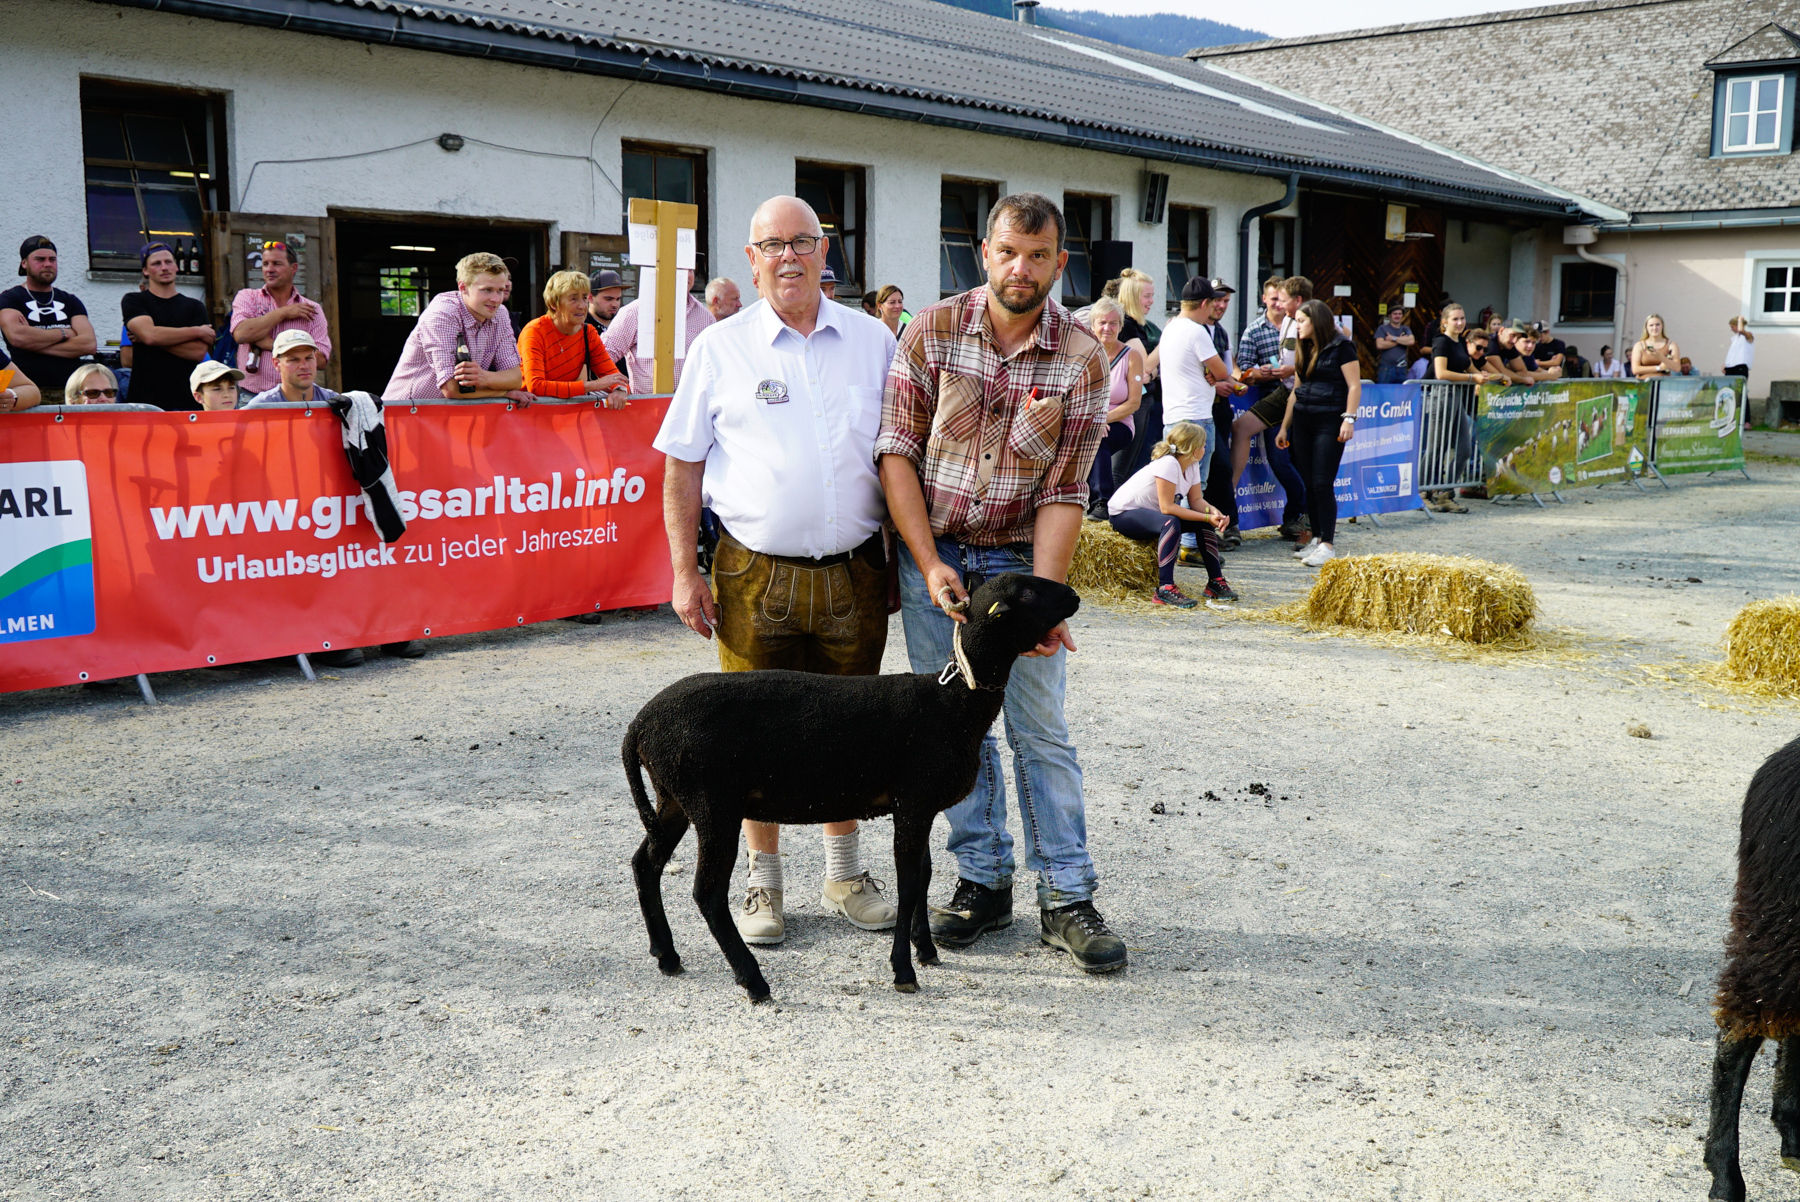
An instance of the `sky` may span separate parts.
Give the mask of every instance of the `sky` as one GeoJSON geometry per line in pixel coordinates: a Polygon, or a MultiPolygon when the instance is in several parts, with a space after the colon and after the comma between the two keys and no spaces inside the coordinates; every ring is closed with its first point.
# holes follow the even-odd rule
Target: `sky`
{"type": "Polygon", "coordinates": [[[1226,3],[1219,0],[1044,0],[1045,7],[1093,10],[1132,15],[1172,12],[1261,30],[1274,37],[1293,37],[1424,20],[1444,19],[1489,12],[1540,6],[1552,0],[1437,0],[1426,6],[1358,0],[1282,0],[1280,4],[1252,5],[1226,3]]]}

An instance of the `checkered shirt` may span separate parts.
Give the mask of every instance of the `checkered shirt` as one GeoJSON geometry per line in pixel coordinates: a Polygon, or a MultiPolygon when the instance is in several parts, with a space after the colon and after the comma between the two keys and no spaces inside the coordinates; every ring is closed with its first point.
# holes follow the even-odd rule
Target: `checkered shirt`
{"type": "Polygon", "coordinates": [[[1009,359],[1003,359],[988,324],[985,285],[922,310],[903,330],[886,385],[875,455],[901,454],[918,466],[934,534],[978,547],[1032,542],[1037,509],[1050,503],[1087,504],[1086,477],[1103,434],[1111,379],[1100,343],[1053,299],[1047,302],[1032,340],[1009,359]]]}
{"type": "Polygon", "coordinates": [[[425,308],[407,339],[395,371],[382,395],[389,400],[421,399],[441,400],[443,386],[451,380],[455,366],[455,353],[458,343],[466,337],[472,361],[483,370],[502,373],[522,366],[508,311],[503,306],[492,319],[481,320],[468,310],[459,291],[439,293],[425,308]]]}
{"type": "Polygon", "coordinates": [[[1260,315],[1245,330],[1240,339],[1238,359],[1242,366],[1270,366],[1276,364],[1280,354],[1280,331],[1268,321],[1266,315],[1260,315]]]}

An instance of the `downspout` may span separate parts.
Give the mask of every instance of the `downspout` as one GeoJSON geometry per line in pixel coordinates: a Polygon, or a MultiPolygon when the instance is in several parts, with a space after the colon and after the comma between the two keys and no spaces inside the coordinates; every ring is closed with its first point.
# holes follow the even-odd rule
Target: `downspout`
{"type": "MultiPolygon", "coordinates": [[[[1266,214],[1288,207],[1294,203],[1297,197],[1299,178],[1298,173],[1290,173],[1287,178],[1286,192],[1281,200],[1248,208],[1241,216],[1239,230],[1238,299],[1242,307],[1240,311],[1247,323],[1254,320],[1250,313],[1251,300],[1248,287],[1252,270],[1250,254],[1250,231],[1251,223],[1266,214]]],[[[1260,296],[1254,306],[1260,312],[1260,296]]]]}
{"type": "Polygon", "coordinates": [[[1613,348],[1616,357],[1629,360],[1629,347],[1622,345],[1626,318],[1627,272],[1623,263],[1600,257],[1589,249],[1597,237],[1592,225],[1565,226],[1564,243],[1573,247],[1579,257],[1588,262],[1612,269],[1616,272],[1615,304],[1613,320],[1614,334],[1613,348]]]}

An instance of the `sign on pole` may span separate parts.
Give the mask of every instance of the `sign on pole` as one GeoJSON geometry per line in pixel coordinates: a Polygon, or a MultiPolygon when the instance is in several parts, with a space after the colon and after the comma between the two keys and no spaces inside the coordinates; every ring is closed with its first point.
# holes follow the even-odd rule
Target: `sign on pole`
{"type": "Polygon", "coordinates": [[[659,395],[674,391],[674,361],[686,357],[686,300],[696,263],[696,230],[699,210],[694,204],[635,198],[629,202],[628,223],[629,254],[632,264],[640,268],[637,357],[653,361],[653,390],[659,395]]]}

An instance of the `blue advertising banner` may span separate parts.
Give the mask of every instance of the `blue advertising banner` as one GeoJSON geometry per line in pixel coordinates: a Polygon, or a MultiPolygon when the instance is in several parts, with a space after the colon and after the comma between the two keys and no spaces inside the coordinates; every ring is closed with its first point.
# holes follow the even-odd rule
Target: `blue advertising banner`
{"type": "MultiPolygon", "coordinates": [[[[1418,509],[1423,505],[1416,484],[1421,388],[1417,381],[1394,385],[1362,384],[1355,434],[1347,445],[1335,482],[1339,518],[1418,509]]],[[[1253,443],[1251,457],[1236,491],[1240,529],[1248,530],[1279,524],[1287,495],[1269,466],[1260,435],[1253,443]]],[[[1245,410],[1255,398],[1254,392],[1233,400],[1235,409],[1245,410]]]]}

